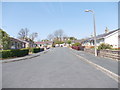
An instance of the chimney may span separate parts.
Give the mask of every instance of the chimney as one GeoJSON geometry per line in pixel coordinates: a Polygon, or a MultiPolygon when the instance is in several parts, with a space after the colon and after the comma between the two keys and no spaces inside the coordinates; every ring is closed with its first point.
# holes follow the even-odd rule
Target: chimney
{"type": "Polygon", "coordinates": [[[109,31],[109,30],[106,26],[105,33],[108,33],[109,31]]]}

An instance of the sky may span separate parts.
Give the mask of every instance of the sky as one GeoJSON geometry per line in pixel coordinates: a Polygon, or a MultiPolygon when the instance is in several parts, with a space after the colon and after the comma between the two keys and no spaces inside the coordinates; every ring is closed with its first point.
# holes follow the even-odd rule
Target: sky
{"type": "Polygon", "coordinates": [[[17,37],[18,32],[22,29],[20,28],[28,28],[30,32],[28,33],[30,34],[34,32],[37,32],[39,36],[38,36],[36,40],[40,40],[48,38],[47,37],[47,35],[52,33],[56,30],[62,29],[67,36],[71,36],[75,37],[79,39],[87,37],[90,37],[91,34],[93,34],[93,29],[94,31],[93,24],[93,16],[91,12],[83,12],[88,9],[91,10],[93,10],[95,13],[96,23],[96,27],[97,35],[100,34],[104,33],[105,28],[106,28],[107,26],[110,31],[114,30],[118,28],[118,3],[116,2],[2,2],[2,29],[7,32],[10,36],[15,37],[17,37]]]}

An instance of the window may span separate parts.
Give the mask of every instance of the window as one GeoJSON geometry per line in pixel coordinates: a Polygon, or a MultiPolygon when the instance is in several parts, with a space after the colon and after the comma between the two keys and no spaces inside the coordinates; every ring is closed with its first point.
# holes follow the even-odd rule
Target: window
{"type": "Polygon", "coordinates": [[[120,35],[118,35],[118,38],[120,38],[120,35]]]}

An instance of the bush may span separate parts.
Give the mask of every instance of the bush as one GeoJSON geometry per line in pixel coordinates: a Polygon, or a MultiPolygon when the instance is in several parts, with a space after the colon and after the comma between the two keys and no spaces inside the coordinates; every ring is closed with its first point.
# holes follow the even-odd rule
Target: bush
{"type": "Polygon", "coordinates": [[[55,44],[63,44],[65,42],[61,41],[55,41],[55,44]]]}
{"type": "Polygon", "coordinates": [[[82,50],[83,51],[85,47],[80,44],[82,43],[76,43],[74,44],[73,44],[71,48],[77,50],[82,50]]]}
{"type": "Polygon", "coordinates": [[[71,46],[81,46],[81,44],[80,43],[76,43],[71,46]]]}
{"type": "Polygon", "coordinates": [[[40,52],[45,50],[44,49],[44,48],[40,48],[40,52]]]}
{"type": "Polygon", "coordinates": [[[40,48],[32,48],[32,53],[36,53],[40,52],[40,48]]]}
{"type": "Polygon", "coordinates": [[[103,43],[98,46],[98,50],[108,49],[112,49],[112,45],[107,44],[103,43]]]}
{"type": "Polygon", "coordinates": [[[25,48],[27,49],[23,48],[25,49],[20,49],[19,53],[20,52],[21,53],[17,55],[21,56],[24,56],[29,54],[29,49],[25,48]],[[23,54],[23,52],[24,52],[24,53],[23,54]]]}
{"type": "Polygon", "coordinates": [[[45,48],[32,48],[32,53],[37,53],[45,50],[43,49],[45,48]]]}
{"type": "Polygon", "coordinates": [[[29,47],[28,46],[29,52],[32,52],[33,50],[33,48],[29,47]]]}
{"type": "Polygon", "coordinates": [[[95,46],[90,46],[91,49],[95,48],[95,46]]]}
{"type": "Polygon", "coordinates": [[[24,49],[20,49],[6,50],[1,50],[0,52],[2,55],[1,59],[2,58],[6,58],[15,57],[19,57],[24,56],[29,54],[29,49],[23,48],[24,49]]]}
{"type": "Polygon", "coordinates": [[[73,43],[69,40],[66,42],[69,44],[73,43]]]}
{"type": "Polygon", "coordinates": [[[11,50],[1,50],[0,52],[2,56],[0,57],[2,58],[6,58],[13,57],[12,54],[11,50]]]}
{"type": "Polygon", "coordinates": [[[112,50],[120,50],[120,48],[112,48],[112,50]]]}

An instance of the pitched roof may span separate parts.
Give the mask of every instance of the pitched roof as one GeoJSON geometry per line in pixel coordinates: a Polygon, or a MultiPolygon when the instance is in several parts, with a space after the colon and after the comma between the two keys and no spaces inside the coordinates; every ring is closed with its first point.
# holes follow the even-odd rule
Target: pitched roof
{"type": "Polygon", "coordinates": [[[42,42],[36,42],[36,44],[49,44],[54,42],[51,41],[46,41],[42,42]]]}
{"type": "Polygon", "coordinates": [[[19,39],[11,37],[10,38],[10,39],[18,42],[18,41],[24,43],[26,43],[26,41],[19,39]]]}
{"type": "Polygon", "coordinates": [[[120,30],[120,29],[116,29],[118,30],[114,30],[107,33],[101,34],[96,37],[96,38],[100,39],[98,38],[103,38],[115,32],[120,30]]]}
{"type": "MultiPolygon", "coordinates": [[[[117,31],[120,31],[120,27],[119,29],[111,31],[107,33],[101,34],[96,36],[97,39],[105,38],[107,36],[117,31]]],[[[88,38],[84,41],[86,41],[94,40],[94,37],[90,37],[92,38],[88,38]]]]}
{"type": "Polygon", "coordinates": [[[72,40],[73,43],[80,43],[84,40],[72,40]]]}

